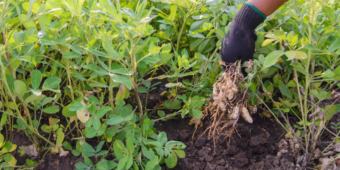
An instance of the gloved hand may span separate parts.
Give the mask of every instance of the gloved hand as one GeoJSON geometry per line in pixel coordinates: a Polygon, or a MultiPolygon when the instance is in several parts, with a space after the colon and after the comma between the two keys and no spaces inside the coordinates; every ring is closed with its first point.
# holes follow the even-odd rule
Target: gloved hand
{"type": "MultiPolygon", "coordinates": [[[[256,7],[255,9],[248,3],[244,4],[237,14],[232,22],[229,30],[222,43],[221,48],[221,52],[220,52],[223,63],[224,61],[227,65],[233,63],[241,59],[242,65],[246,61],[253,58],[253,54],[255,51],[255,42],[257,38],[255,32],[255,28],[259,25],[265,20],[265,16],[259,11],[255,11],[256,7]]],[[[242,73],[246,76],[245,68],[242,66],[242,73]]]]}

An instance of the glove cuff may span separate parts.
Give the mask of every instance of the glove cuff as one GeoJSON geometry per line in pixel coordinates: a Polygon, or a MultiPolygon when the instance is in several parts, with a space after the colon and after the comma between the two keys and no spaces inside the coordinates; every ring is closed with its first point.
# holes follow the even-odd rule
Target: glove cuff
{"type": "Polygon", "coordinates": [[[255,7],[251,5],[251,7],[247,2],[245,5],[244,4],[240,10],[239,10],[234,19],[235,24],[239,25],[244,28],[248,28],[252,30],[256,30],[254,29],[263,22],[264,22],[265,18],[265,16],[259,11],[254,10],[255,7]],[[262,15],[259,14],[261,13],[262,15]]]}

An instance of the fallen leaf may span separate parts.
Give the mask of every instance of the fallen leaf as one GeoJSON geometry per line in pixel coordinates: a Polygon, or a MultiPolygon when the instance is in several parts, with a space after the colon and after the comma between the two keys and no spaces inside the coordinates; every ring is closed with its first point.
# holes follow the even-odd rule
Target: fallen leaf
{"type": "Polygon", "coordinates": [[[338,166],[340,165],[340,158],[336,159],[335,164],[336,162],[337,167],[338,166]]]}
{"type": "Polygon", "coordinates": [[[94,94],[94,92],[92,91],[85,91],[84,94],[85,97],[88,97],[94,94]]]}
{"type": "Polygon", "coordinates": [[[322,119],[325,117],[326,112],[324,111],[322,112],[320,112],[315,118],[315,120],[322,119]]]}
{"type": "Polygon", "coordinates": [[[24,150],[26,154],[32,157],[37,157],[38,155],[38,153],[35,145],[33,143],[32,145],[20,147],[19,148],[24,150]]]}
{"type": "Polygon", "coordinates": [[[330,163],[330,159],[328,158],[321,158],[320,161],[322,162],[322,166],[321,170],[326,170],[328,167],[330,163]]]}
{"type": "Polygon", "coordinates": [[[334,89],[331,96],[332,98],[332,99],[340,97],[340,93],[335,91],[334,89]]]}
{"type": "Polygon", "coordinates": [[[119,90],[119,92],[122,96],[124,94],[125,88],[125,84],[123,83],[121,83],[119,90]]]}
{"type": "Polygon", "coordinates": [[[281,139],[279,143],[278,142],[279,148],[280,148],[288,146],[288,144],[286,140],[285,139],[281,139]]]}
{"type": "Polygon", "coordinates": [[[54,122],[52,117],[50,115],[49,120],[49,125],[53,125],[54,122]]]}
{"type": "Polygon", "coordinates": [[[286,139],[291,138],[293,137],[291,136],[288,132],[285,136],[286,139]]]}
{"type": "Polygon", "coordinates": [[[340,142],[338,142],[335,144],[334,144],[333,148],[334,146],[334,151],[336,152],[340,152],[340,142]]]}
{"type": "Polygon", "coordinates": [[[269,96],[273,94],[272,92],[263,92],[265,93],[261,93],[261,95],[265,95],[269,96]]]}
{"type": "Polygon", "coordinates": [[[180,82],[176,83],[168,83],[164,85],[168,88],[177,87],[184,87],[182,83],[180,82]]]}
{"type": "Polygon", "coordinates": [[[253,114],[257,113],[257,105],[254,105],[252,111],[253,114]]]}
{"type": "Polygon", "coordinates": [[[60,152],[59,156],[62,157],[63,156],[67,156],[69,152],[70,151],[65,151],[61,148],[60,147],[60,152]]]}
{"type": "Polygon", "coordinates": [[[72,123],[74,120],[75,122],[76,116],[72,116],[70,119],[70,123],[72,123]]]}
{"type": "Polygon", "coordinates": [[[58,159],[54,159],[54,163],[57,165],[61,164],[60,163],[60,160],[58,159]]]}
{"type": "Polygon", "coordinates": [[[255,66],[255,62],[251,59],[250,59],[247,64],[247,67],[251,70],[253,70],[252,66],[253,67],[254,64],[255,66]]]}
{"type": "Polygon", "coordinates": [[[203,126],[202,125],[201,119],[195,118],[197,117],[192,117],[190,120],[189,125],[190,125],[194,124],[195,126],[196,129],[199,125],[203,126]]]}
{"type": "Polygon", "coordinates": [[[225,62],[221,61],[219,61],[219,65],[225,66],[226,65],[225,62]]]}
{"type": "Polygon", "coordinates": [[[314,152],[314,157],[315,159],[319,159],[322,155],[322,152],[317,148],[314,152]]]}
{"type": "Polygon", "coordinates": [[[309,115],[310,118],[314,116],[318,113],[319,113],[320,109],[320,107],[318,107],[313,113],[309,115]]]}
{"type": "Polygon", "coordinates": [[[328,152],[321,154],[324,156],[329,156],[334,154],[334,151],[328,151],[328,152]]]}
{"type": "MultiPolygon", "coordinates": [[[[84,110],[77,110],[77,118],[83,123],[87,123],[85,122],[89,119],[90,113],[87,109],[82,109],[84,110]]],[[[82,103],[85,107],[85,103],[83,102],[82,103]]]]}
{"type": "Polygon", "coordinates": [[[51,149],[52,153],[56,154],[57,152],[58,154],[59,150],[57,146],[52,146],[51,149]]]}
{"type": "Polygon", "coordinates": [[[8,162],[9,165],[15,166],[16,162],[17,162],[14,156],[13,155],[11,161],[8,162]]]}

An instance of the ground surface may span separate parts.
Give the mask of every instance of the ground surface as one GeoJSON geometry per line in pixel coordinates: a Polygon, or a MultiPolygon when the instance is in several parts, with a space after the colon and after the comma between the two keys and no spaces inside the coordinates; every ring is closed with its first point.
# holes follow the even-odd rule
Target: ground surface
{"type": "MultiPolygon", "coordinates": [[[[195,134],[194,140],[191,139],[192,135],[195,130],[194,126],[188,124],[189,118],[181,119],[179,115],[177,119],[173,119],[165,121],[159,121],[155,123],[155,127],[159,132],[163,131],[167,132],[168,140],[176,140],[181,141],[187,145],[186,151],[186,158],[178,160],[178,163],[174,170],[246,170],[254,169],[259,170],[269,170],[273,169],[278,170],[291,170],[296,169],[295,162],[291,149],[285,149],[287,151],[278,156],[278,152],[282,151],[282,147],[279,146],[282,139],[284,139],[285,132],[280,125],[266,118],[262,118],[257,114],[253,115],[254,123],[250,124],[241,119],[237,122],[237,130],[238,134],[234,134],[230,141],[221,137],[216,146],[214,155],[214,146],[212,140],[208,140],[205,134],[200,139],[196,139],[209,124],[209,120],[203,120],[204,126],[198,128],[195,134]]],[[[53,155],[49,152],[46,156],[30,157],[26,154],[22,158],[17,151],[12,152],[18,161],[17,165],[24,165],[27,159],[38,161],[40,164],[37,169],[40,170],[46,169],[51,170],[71,170],[75,169],[75,164],[83,160],[82,156],[76,157],[69,153],[66,157],[59,157],[59,155],[53,155]]],[[[33,144],[24,133],[15,132],[11,141],[19,146],[25,146],[33,144]]],[[[319,145],[320,149],[325,148],[334,137],[326,131],[322,135],[319,145]]],[[[336,122],[340,121],[340,114],[335,114],[331,122],[336,122]]],[[[163,170],[169,169],[163,166],[163,170]]],[[[335,130],[329,128],[335,133],[335,130]]]]}
{"type": "MultiPolygon", "coordinates": [[[[159,122],[155,124],[156,129],[167,132],[168,140],[178,140],[183,142],[188,146],[185,150],[187,156],[183,159],[180,159],[177,166],[172,169],[181,170],[220,170],[255,169],[259,169],[268,170],[273,169],[277,170],[284,169],[295,169],[294,160],[291,150],[279,156],[276,155],[281,149],[278,144],[285,134],[280,125],[268,120],[269,119],[263,120],[257,115],[253,115],[254,121],[252,125],[242,120],[239,121],[237,125],[237,130],[239,135],[235,134],[233,135],[228,148],[229,139],[225,139],[221,137],[220,141],[216,144],[215,153],[213,155],[214,149],[213,140],[208,140],[206,135],[199,139],[195,138],[192,143],[192,135],[195,129],[193,125],[188,125],[189,119],[175,119],[164,122],[159,122]]],[[[203,129],[207,126],[207,122],[204,122],[205,124],[203,128],[199,128],[196,133],[197,136],[202,133],[203,129]]]]}

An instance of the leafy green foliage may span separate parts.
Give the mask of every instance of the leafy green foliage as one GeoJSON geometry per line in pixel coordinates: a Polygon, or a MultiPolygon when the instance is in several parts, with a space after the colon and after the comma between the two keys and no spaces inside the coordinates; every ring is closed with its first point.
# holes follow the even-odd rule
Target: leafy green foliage
{"type": "MultiPolygon", "coordinates": [[[[203,107],[212,92],[212,84],[218,79],[222,69],[219,65],[220,57],[219,53],[221,42],[229,29],[230,23],[240,7],[230,1],[227,8],[224,1],[183,1],[143,0],[139,1],[81,0],[49,0],[43,1],[25,0],[20,2],[6,1],[0,4],[0,28],[4,36],[0,35],[0,52],[1,95],[0,108],[2,115],[0,125],[21,130],[35,139],[39,138],[47,142],[53,153],[59,153],[61,146],[76,156],[82,155],[85,161],[76,164],[76,169],[139,169],[160,169],[160,164],[164,163],[170,168],[175,166],[179,158],[183,158],[185,145],[179,142],[168,140],[164,132],[157,134],[153,127],[155,121],[173,118],[180,113],[182,117],[189,115],[201,119],[203,107]],[[142,103],[138,93],[148,94],[158,89],[162,81],[167,81],[166,88],[161,94],[168,99],[156,106],[157,112],[161,119],[154,120],[142,114],[149,111],[142,103]],[[42,137],[42,133],[47,133],[56,137],[54,141],[42,137]],[[117,159],[106,161],[105,157],[112,153],[117,159]],[[63,141],[68,134],[74,141],[63,141]],[[125,100],[131,100],[133,104],[125,104],[125,100]],[[97,145],[88,139],[100,141],[97,145]],[[95,158],[96,162],[91,161],[91,157],[95,158]]],[[[330,3],[318,6],[319,16],[310,16],[307,10],[313,7],[301,1],[288,2],[289,8],[283,7],[270,17],[258,28],[253,70],[249,70],[249,80],[245,87],[250,89],[251,103],[256,104],[271,102],[269,97],[278,96],[277,107],[271,108],[272,112],[278,115],[289,113],[296,116],[307,114],[302,108],[310,110],[310,106],[301,106],[301,99],[311,98],[321,100],[332,98],[328,87],[335,86],[340,79],[339,54],[339,9],[330,3]],[[261,92],[270,92],[265,95],[261,92]]],[[[327,121],[337,111],[338,106],[328,106],[327,121]]],[[[5,154],[4,161],[13,163],[12,156],[5,154]]],[[[301,125],[307,125],[308,121],[304,120],[301,125]]],[[[33,161],[27,161],[31,166],[33,161]]]]}

